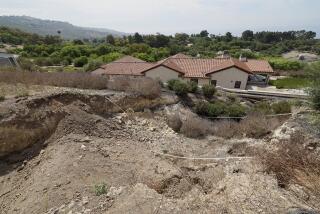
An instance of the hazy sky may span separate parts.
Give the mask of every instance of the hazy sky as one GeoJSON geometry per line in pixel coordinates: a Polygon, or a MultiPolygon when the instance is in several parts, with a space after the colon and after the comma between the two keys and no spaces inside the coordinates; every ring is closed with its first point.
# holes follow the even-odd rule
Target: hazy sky
{"type": "Polygon", "coordinates": [[[156,32],[168,34],[179,32],[193,33],[198,32],[203,29],[207,29],[210,33],[219,34],[223,34],[228,31],[237,34],[247,29],[258,30],[285,30],[304,29],[317,31],[320,35],[320,0],[0,0],[0,15],[27,15],[39,18],[67,21],[75,25],[93,27],[103,27],[126,32],[157,33],[156,32]]]}

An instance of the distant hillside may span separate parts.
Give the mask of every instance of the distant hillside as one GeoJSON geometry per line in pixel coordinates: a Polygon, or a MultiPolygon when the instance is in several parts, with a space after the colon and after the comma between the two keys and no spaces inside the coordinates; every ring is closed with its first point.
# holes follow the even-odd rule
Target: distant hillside
{"type": "Polygon", "coordinates": [[[119,36],[126,35],[126,33],[116,31],[108,29],[94,28],[88,28],[75,26],[69,23],[65,22],[48,20],[44,20],[26,16],[0,16],[0,26],[4,26],[12,28],[16,28],[27,32],[34,33],[42,35],[58,35],[58,31],[61,32],[61,36],[66,39],[71,39],[94,38],[99,38],[104,37],[109,34],[111,34],[115,36],[119,36]]]}

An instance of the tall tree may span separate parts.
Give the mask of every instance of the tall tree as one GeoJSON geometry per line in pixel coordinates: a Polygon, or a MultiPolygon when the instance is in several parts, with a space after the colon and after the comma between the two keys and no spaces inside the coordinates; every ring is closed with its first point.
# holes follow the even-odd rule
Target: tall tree
{"type": "Polygon", "coordinates": [[[133,37],[134,44],[135,43],[143,43],[144,41],[142,36],[137,32],[136,32],[133,37]]]}
{"type": "Polygon", "coordinates": [[[109,34],[106,38],[106,42],[112,45],[116,44],[115,43],[115,39],[114,36],[110,34],[110,36],[109,34]]]}
{"type": "Polygon", "coordinates": [[[200,36],[203,37],[208,37],[209,35],[208,31],[207,30],[203,30],[200,32],[200,36]]]}
{"type": "Polygon", "coordinates": [[[243,32],[242,35],[242,39],[248,41],[252,41],[254,37],[254,32],[250,30],[247,30],[243,32]]]}

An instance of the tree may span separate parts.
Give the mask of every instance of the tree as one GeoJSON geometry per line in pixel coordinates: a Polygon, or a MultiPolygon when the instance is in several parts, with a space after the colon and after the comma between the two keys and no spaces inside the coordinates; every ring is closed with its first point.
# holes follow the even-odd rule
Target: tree
{"type": "Polygon", "coordinates": [[[88,58],[84,56],[77,58],[74,60],[74,66],[77,67],[82,67],[86,64],[88,63],[88,58]]]}
{"type": "Polygon", "coordinates": [[[208,37],[209,34],[207,30],[202,30],[200,33],[200,37],[208,37]]]}
{"type": "Polygon", "coordinates": [[[225,39],[228,43],[229,42],[233,39],[233,36],[231,32],[227,32],[225,35],[225,39]]]}
{"type": "Polygon", "coordinates": [[[143,43],[144,42],[143,38],[139,33],[135,33],[133,37],[133,42],[136,43],[143,43]]]}
{"type": "Polygon", "coordinates": [[[254,37],[254,32],[250,30],[247,30],[243,32],[242,35],[242,39],[248,41],[252,41],[254,37]]]}
{"type": "Polygon", "coordinates": [[[179,44],[183,45],[187,45],[189,37],[189,35],[185,33],[176,33],[174,38],[176,39],[179,44]]]}
{"type": "Polygon", "coordinates": [[[106,37],[106,42],[112,45],[116,44],[115,43],[115,37],[114,39],[113,34],[112,36],[111,34],[106,37]]]}

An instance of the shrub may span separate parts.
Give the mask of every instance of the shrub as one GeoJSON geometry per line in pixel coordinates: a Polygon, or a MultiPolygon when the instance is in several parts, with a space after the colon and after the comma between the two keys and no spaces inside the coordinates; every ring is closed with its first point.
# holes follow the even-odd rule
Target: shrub
{"type": "Polygon", "coordinates": [[[279,101],[281,102],[273,103],[271,106],[272,109],[275,114],[280,114],[291,113],[291,104],[289,102],[285,101],[279,101]]]}
{"type": "Polygon", "coordinates": [[[229,117],[242,117],[246,115],[246,111],[245,107],[244,107],[240,104],[231,104],[227,109],[227,113],[229,117]]]}
{"type": "Polygon", "coordinates": [[[216,103],[210,103],[208,106],[208,111],[207,115],[210,117],[217,117],[225,114],[227,109],[226,105],[224,103],[218,102],[214,102],[216,103]]]}
{"type": "Polygon", "coordinates": [[[196,93],[198,91],[198,87],[197,83],[196,83],[192,81],[190,81],[189,83],[188,81],[189,93],[196,93]]]}
{"type": "Polygon", "coordinates": [[[209,103],[208,103],[204,101],[199,101],[201,102],[197,102],[195,106],[195,110],[198,115],[200,115],[207,116],[209,111],[209,103]]]}
{"type": "Polygon", "coordinates": [[[102,184],[95,185],[94,189],[96,196],[100,196],[107,193],[107,188],[106,184],[102,183],[102,184]]]}
{"type": "Polygon", "coordinates": [[[225,103],[221,102],[208,103],[208,102],[201,101],[201,102],[196,103],[195,108],[196,113],[200,115],[212,117],[218,117],[224,115],[224,116],[235,117],[241,117],[245,116],[246,112],[246,110],[244,107],[239,104],[233,104],[229,105],[225,103]]]}
{"type": "Polygon", "coordinates": [[[216,88],[212,85],[206,85],[202,86],[202,91],[204,96],[209,99],[213,97],[213,96],[216,92],[216,88]]]}
{"type": "Polygon", "coordinates": [[[173,89],[177,95],[182,96],[186,96],[189,91],[189,88],[187,83],[181,81],[177,81],[173,86],[173,89]]]}
{"type": "Polygon", "coordinates": [[[0,102],[4,101],[5,100],[5,96],[1,94],[0,95],[0,102]]]}
{"type": "Polygon", "coordinates": [[[167,125],[175,131],[178,132],[180,131],[182,124],[182,122],[178,113],[174,113],[176,114],[167,115],[167,125]]]}
{"type": "Polygon", "coordinates": [[[170,79],[167,83],[168,88],[171,90],[173,90],[173,88],[176,82],[180,81],[181,80],[173,79],[171,81],[170,79]]]}
{"type": "Polygon", "coordinates": [[[192,116],[193,115],[187,115],[186,119],[183,123],[181,129],[181,133],[182,133],[186,136],[191,138],[195,138],[202,137],[208,134],[209,132],[210,126],[211,128],[210,122],[200,118],[192,116]]]}
{"type": "Polygon", "coordinates": [[[84,56],[82,56],[80,57],[75,59],[74,62],[74,66],[77,67],[82,67],[86,64],[88,63],[88,58],[84,56]]]}
{"type": "Polygon", "coordinates": [[[272,109],[269,103],[265,101],[261,101],[263,102],[258,102],[258,103],[254,105],[253,110],[253,112],[255,112],[263,114],[272,114],[272,109]]]}

